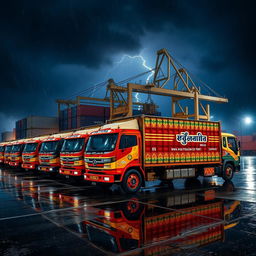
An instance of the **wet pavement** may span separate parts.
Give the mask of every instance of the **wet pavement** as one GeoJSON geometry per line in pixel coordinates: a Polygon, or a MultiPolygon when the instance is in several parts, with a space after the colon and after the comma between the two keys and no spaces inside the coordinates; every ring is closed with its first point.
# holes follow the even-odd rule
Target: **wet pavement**
{"type": "Polygon", "coordinates": [[[242,157],[241,172],[234,175],[233,182],[228,183],[217,177],[204,179],[176,180],[172,183],[161,186],[156,183],[149,183],[147,188],[135,195],[124,195],[114,186],[111,191],[107,192],[95,186],[82,182],[78,184],[58,177],[54,179],[46,176],[29,172],[1,167],[0,176],[0,255],[97,255],[200,255],[256,255],[256,157],[242,157]]]}

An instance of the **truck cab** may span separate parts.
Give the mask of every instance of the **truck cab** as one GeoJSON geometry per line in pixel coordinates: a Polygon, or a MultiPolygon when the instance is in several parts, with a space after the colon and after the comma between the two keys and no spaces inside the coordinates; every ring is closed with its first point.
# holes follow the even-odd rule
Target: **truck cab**
{"type": "MultiPolygon", "coordinates": [[[[91,133],[86,149],[85,156],[85,162],[86,170],[85,179],[92,181],[111,183],[117,182],[121,182],[126,171],[127,170],[133,167],[140,167],[142,162],[141,141],[141,136],[139,130],[127,129],[107,129],[105,130],[101,130],[91,133]]],[[[128,184],[132,187],[137,186],[138,178],[135,174],[128,176],[128,184]]]]}
{"type": "Polygon", "coordinates": [[[240,143],[235,135],[228,133],[222,133],[222,177],[226,180],[230,180],[233,178],[234,172],[236,172],[240,171],[240,143]]]}
{"type": "Polygon", "coordinates": [[[59,172],[60,164],[60,151],[64,141],[64,139],[60,137],[49,137],[43,141],[41,147],[39,151],[39,163],[38,170],[44,172],[54,173],[58,173],[59,172]]]}
{"type": "Polygon", "coordinates": [[[69,136],[65,139],[61,149],[60,156],[60,162],[61,166],[59,170],[59,172],[61,175],[77,177],[82,177],[84,173],[85,169],[84,168],[84,161],[83,157],[86,143],[88,138],[88,134],[74,134],[69,136]]]}
{"type": "Polygon", "coordinates": [[[4,164],[8,165],[10,160],[9,157],[10,159],[10,154],[12,147],[12,143],[8,143],[5,148],[4,155],[4,164]]]}
{"type": "Polygon", "coordinates": [[[19,141],[21,142],[16,142],[14,143],[10,153],[10,158],[9,165],[15,167],[20,167],[22,163],[22,153],[25,145],[23,141],[19,141]]]}
{"type": "Polygon", "coordinates": [[[24,149],[22,153],[22,168],[28,170],[37,170],[39,163],[39,158],[38,154],[41,147],[43,137],[42,139],[34,138],[36,139],[32,139],[26,142],[24,149]]]}
{"type": "Polygon", "coordinates": [[[4,158],[5,144],[4,143],[0,143],[0,164],[3,164],[4,162],[4,158]]]}

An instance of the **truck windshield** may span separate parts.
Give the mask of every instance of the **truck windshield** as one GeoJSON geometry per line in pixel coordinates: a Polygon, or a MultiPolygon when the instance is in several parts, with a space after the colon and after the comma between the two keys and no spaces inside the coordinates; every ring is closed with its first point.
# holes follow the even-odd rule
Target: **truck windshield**
{"type": "Polygon", "coordinates": [[[56,152],[57,148],[58,150],[58,145],[59,145],[61,141],[59,140],[55,141],[51,141],[43,142],[40,150],[40,153],[47,152],[56,152]]]}
{"type": "Polygon", "coordinates": [[[61,151],[62,152],[78,152],[82,150],[85,143],[85,139],[83,138],[77,138],[73,139],[66,139],[63,144],[61,151]]]}
{"type": "Polygon", "coordinates": [[[102,134],[94,135],[90,136],[86,149],[86,152],[109,152],[114,150],[116,145],[118,134],[116,133],[112,133],[114,134],[102,134]]]}
{"type": "Polygon", "coordinates": [[[0,146],[0,152],[4,152],[4,148],[5,150],[4,146],[0,146]]]}
{"type": "Polygon", "coordinates": [[[35,152],[37,148],[38,144],[39,143],[29,143],[25,145],[24,150],[23,152],[27,152],[27,153],[31,152],[35,152]]]}
{"type": "Polygon", "coordinates": [[[13,146],[6,146],[5,151],[5,152],[9,153],[11,151],[12,147],[13,146]]]}
{"type": "Polygon", "coordinates": [[[23,146],[22,144],[16,144],[18,145],[14,145],[12,148],[11,152],[20,152],[22,150],[23,146]]]}

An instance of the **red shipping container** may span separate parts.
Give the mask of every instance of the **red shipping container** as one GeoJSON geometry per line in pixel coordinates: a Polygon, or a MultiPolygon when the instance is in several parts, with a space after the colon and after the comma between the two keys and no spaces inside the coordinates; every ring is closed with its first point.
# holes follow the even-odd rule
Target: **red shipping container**
{"type": "Polygon", "coordinates": [[[83,105],[79,105],[77,108],[77,115],[82,116],[98,116],[105,117],[107,114],[109,117],[109,108],[104,107],[100,106],[83,105]]]}

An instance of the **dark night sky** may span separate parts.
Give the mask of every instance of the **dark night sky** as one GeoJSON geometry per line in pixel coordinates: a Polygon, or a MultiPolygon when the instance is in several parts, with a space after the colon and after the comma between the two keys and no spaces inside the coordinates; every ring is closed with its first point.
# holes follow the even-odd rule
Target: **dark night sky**
{"type": "MultiPolygon", "coordinates": [[[[255,35],[255,8],[252,1],[178,1],[124,0],[117,1],[53,0],[36,1],[32,0],[1,1],[0,16],[0,96],[0,131],[11,129],[14,125],[14,121],[29,115],[56,115],[57,109],[55,98],[66,98],[88,87],[113,77],[117,81],[145,71],[140,60],[124,58],[122,63],[118,63],[124,54],[137,55],[141,54],[145,59],[149,67],[154,67],[156,50],[166,47],[176,59],[219,93],[228,97],[231,103],[219,105],[212,104],[212,112],[215,120],[223,120],[224,128],[238,131],[241,124],[241,118],[246,115],[256,116],[255,85],[255,48],[256,42],[255,35]]],[[[256,130],[254,124],[250,130],[256,130]]]]}

